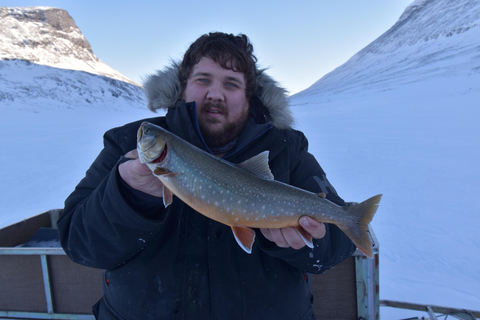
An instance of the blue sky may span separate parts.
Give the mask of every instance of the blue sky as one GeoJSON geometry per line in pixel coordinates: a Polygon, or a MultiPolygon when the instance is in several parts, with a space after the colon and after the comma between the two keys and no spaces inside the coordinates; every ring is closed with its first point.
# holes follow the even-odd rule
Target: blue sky
{"type": "Polygon", "coordinates": [[[136,1],[48,0],[39,1],[27,0],[0,0],[0,6],[12,7],[37,5],[56,7],[67,10],[90,43],[95,54],[102,60],[134,81],[141,83],[143,77],[169,64],[170,59],[180,59],[190,43],[203,34],[212,31],[220,31],[232,33],[245,33],[253,43],[260,67],[269,68],[268,72],[292,94],[305,89],[326,74],[342,64],[353,55],[390,28],[398,19],[404,10],[414,0],[347,0],[329,1],[319,0],[275,1],[245,0],[232,2],[211,0],[197,1],[160,0],[154,1],[140,0],[136,1]]]}

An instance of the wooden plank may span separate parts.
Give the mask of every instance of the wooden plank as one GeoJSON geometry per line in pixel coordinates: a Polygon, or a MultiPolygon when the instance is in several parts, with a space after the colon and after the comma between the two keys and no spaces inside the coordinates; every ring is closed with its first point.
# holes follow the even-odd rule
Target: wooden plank
{"type": "Polygon", "coordinates": [[[103,285],[104,281],[103,270],[91,268],[74,263],[66,256],[48,256],[50,272],[51,283],[54,301],[54,308],[55,312],[63,313],[86,314],[91,314],[93,305],[103,296],[103,285]]]}
{"type": "Polygon", "coordinates": [[[0,229],[0,247],[14,247],[29,241],[38,229],[42,227],[51,227],[51,218],[49,212],[45,212],[40,214],[13,224],[2,229],[0,229]]]}
{"type": "Polygon", "coordinates": [[[316,318],[324,320],[353,319],[357,319],[356,281],[355,274],[355,258],[352,256],[345,260],[345,261],[324,273],[319,275],[312,275],[312,293],[314,296],[314,310],[316,318]]]}
{"type": "Polygon", "coordinates": [[[0,255],[0,264],[1,268],[0,277],[0,310],[5,311],[18,311],[41,312],[47,312],[46,300],[41,265],[40,256],[36,255],[25,256],[7,255],[0,255]]]}

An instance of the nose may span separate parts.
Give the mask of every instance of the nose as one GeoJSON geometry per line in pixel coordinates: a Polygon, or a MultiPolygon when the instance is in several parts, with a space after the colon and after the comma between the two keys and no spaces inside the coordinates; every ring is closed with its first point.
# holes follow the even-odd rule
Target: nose
{"type": "Polygon", "coordinates": [[[217,101],[223,101],[225,100],[224,93],[222,86],[219,84],[216,83],[209,86],[206,98],[210,100],[217,101]]]}

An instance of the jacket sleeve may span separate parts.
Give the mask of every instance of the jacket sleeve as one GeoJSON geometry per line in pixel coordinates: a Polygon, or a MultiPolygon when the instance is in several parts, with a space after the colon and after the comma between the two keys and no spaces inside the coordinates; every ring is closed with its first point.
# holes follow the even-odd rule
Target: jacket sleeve
{"type": "MultiPolygon", "coordinates": [[[[356,248],[352,241],[336,226],[332,224],[325,224],[326,230],[325,236],[321,239],[314,239],[314,248],[312,249],[306,246],[299,250],[288,248],[280,248],[265,238],[261,232],[258,232],[260,247],[270,255],[281,259],[303,271],[311,273],[322,273],[340,263],[353,254],[356,248]]],[[[289,150],[290,170],[289,184],[313,192],[318,193],[322,192],[326,194],[327,199],[339,205],[346,205],[343,199],[340,198],[333,187],[328,180],[325,173],[312,154],[308,153],[308,142],[304,135],[299,132],[295,132],[294,136],[296,141],[290,144],[289,150]]]]}
{"type": "MultiPolygon", "coordinates": [[[[143,249],[154,232],[158,229],[162,222],[161,218],[151,220],[142,214],[137,206],[132,205],[136,198],[132,196],[132,191],[126,188],[118,172],[118,166],[124,154],[135,147],[135,129],[131,133],[124,130],[113,129],[104,134],[104,148],[88,170],[85,176],[65,202],[65,207],[58,221],[58,227],[62,246],[67,254],[73,261],[87,266],[106,269],[112,269],[130,259],[143,249]]],[[[150,198],[150,206],[157,205],[160,211],[163,204],[160,198],[143,195],[150,198]]]]}

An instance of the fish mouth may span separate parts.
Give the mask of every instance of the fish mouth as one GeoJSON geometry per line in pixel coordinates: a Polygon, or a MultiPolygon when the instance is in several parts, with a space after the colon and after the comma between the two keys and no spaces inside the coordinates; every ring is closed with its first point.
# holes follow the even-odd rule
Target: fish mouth
{"type": "Polygon", "coordinates": [[[159,139],[156,128],[151,124],[147,122],[143,122],[140,127],[137,133],[137,147],[139,158],[141,163],[158,163],[164,160],[167,154],[167,146],[166,141],[161,141],[164,139],[159,139]]]}

